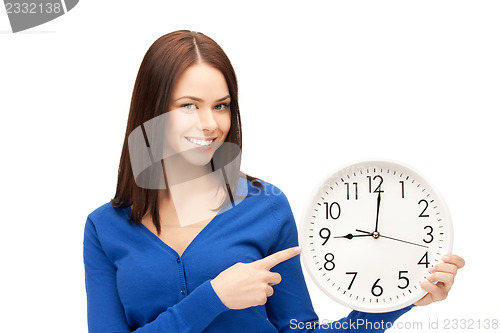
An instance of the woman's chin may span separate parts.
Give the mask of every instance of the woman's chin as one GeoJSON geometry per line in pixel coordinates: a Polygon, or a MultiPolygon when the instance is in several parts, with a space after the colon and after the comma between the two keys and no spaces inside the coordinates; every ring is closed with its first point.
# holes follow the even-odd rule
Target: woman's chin
{"type": "Polygon", "coordinates": [[[190,164],[194,166],[204,166],[210,163],[211,160],[213,156],[213,152],[210,150],[203,151],[192,149],[182,153],[182,155],[186,161],[190,164]]]}

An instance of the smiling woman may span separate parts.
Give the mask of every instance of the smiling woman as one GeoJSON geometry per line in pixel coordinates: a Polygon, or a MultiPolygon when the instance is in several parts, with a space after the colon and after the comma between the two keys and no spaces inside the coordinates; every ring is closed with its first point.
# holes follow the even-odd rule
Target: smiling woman
{"type": "MultiPolygon", "coordinates": [[[[118,208],[132,207],[131,220],[138,223],[145,217],[151,220],[158,234],[161,234],[160,205],[162,197],[168,197],[168,184],[180,183],[179,179],[192,179],[208,173],[208,164],[223,141],[230,147],[242,150],[241,122],[239,113],[237,80],[233,67],[223,50],[210,38],[200,33],[188,31],[177,31],[161,37],[155,41],[146,53],[139,70],[134,88],[119,168],[117,190],[112,202],[113,207],[118,208]],[[159,135],[148,137],[148,148],[163,150],[161,156],[170,156],[153,166],[162,176],[163,185],[152,189],[140,187],[135,181],[131,163],[135,156],[130,155],[129,139],[131,132],[140,127],[145,131],[143,123],[159,118],[163,115],[168,116],[163,123],[165,140],[157,143],[159,135]],[[208,151],[204,154],[199,154],[193,147],[208,151]]],[[[232,192],[240,176],[238,155],[236,159],[236,167],[229,170],[224,184],[227,192],[232,192]]],[[[222,165],[228,165],[234,157],[226,149],[217,156],[222,165]]],[[[255,186],[261,186],[253,177],[245,175],[255,186]]]]}
{"type": "MultiPolygon", "coordinates": [[[[286,332],[337,331],[337,326],[349,330],[353,323],[362,322],[377,329],[358,329],[362,331],[379,332],[384,330],[380,323],[392,323],[410,308],[384,313],[372,314],[354,311],[330,327],[321,326],[312,305],[300,265],[297,227],[287,198],[278,188],[262,180],[243,174],[240,170],[242,141],[236,77],[227,56],[213,40],[200,33],[185,31],[177,31],[161,37],[147,51],[138,73],[134,89],[119,168],[117,189],[114,198],[88,215],[84,234],[84,256],[89,332],[243,332],[275,333],[286,332]]],[[[452,262],[437,268],[435,290],[429,290],[433,296],[446,297],[461,259],[453,257],[452,262]]]]}

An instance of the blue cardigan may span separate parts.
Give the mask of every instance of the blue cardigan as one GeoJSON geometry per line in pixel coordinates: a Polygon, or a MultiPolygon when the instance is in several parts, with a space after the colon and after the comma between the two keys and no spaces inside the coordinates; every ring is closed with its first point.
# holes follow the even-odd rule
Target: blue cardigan
{"type": "Polygon", "coordinates": [[[116,209],[108,202],[88,215],[84,233],[84,256],[89,332],[101,333],[136,332],[254,332],[258,333],[275,332],[316,332],[351,331],[357,327],[359,332],[383,332],[383,324],[391,323],[413,306],[389,313],[371,314],[354,311],[340,321],[326,325],[321,325],[311,303],[298,256],[277,265],[271,271],[281,273],[282,283],[273,286],[274,292],[265,305],[230,311],[220,300],[209,282],[227,268],[238,262],[249,263],[281,250],[298,245],[297,227],[288,201],[283,193],[276,187],[263,181],[264,189],[253,187],[241,177],[240,184],[248,184],[249,196],[238,201],[235,207],[224,207],[194,239],[181,256],[145,227],[129,221],[130,208],[116,209]],[[381,329],[366,329],[374,326],[381,329]]]}

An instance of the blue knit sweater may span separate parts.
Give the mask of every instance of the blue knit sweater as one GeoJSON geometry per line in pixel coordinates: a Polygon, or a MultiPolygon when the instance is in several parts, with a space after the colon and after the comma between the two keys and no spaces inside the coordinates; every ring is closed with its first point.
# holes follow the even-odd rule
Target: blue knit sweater
{"type": "Polygon", "coordinates": [[[281,273],[282,283],[273,286],[274,292],[265,305],[230,311],[220,300],[209,282],[227,268],[238,262],[249,263],[281,250],[298,245],[297,227],[289,204],[284,194],[276,187],[262,180],[263,190],[252,186],[241,177],[240,182],[248,184],[249,196],[240,200],[236,206],[223,208],[195,238],[181,256],[145,227],[129,221],[130,208],[116,209],[108,202],[88,215],[84,233],[84,257],[88,312],[88,332],[102,333],[113,332],[236,332],[241,333],[342,331],[381,332],[386,325],[393,322],[412,307],[388,313],[370,314],[354,311],[338,322],[321,325],[311,303],[298,256],[277,265],[271,271],[281,273]]]}

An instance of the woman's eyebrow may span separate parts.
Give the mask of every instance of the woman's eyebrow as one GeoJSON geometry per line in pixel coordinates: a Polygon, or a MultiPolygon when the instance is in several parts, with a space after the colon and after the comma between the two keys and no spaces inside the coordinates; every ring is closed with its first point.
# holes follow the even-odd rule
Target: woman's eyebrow
{"type": "Polygon", "coordinates": [[[174,101],[177,101],[181,99],[189,99],[194,100],[199,102],[203,102],[204,101],[200,98],[199,98],[192,96],[183,96],[179,98],[174,101]]]}
{"type": "Polygon", "coordinates": [[[217,100],[216,102],[220,102],[225,100],[231,97],[229,96],[231,95],[228,95],[224,97],[217,100]]]}
{"type": "MultiPolygon", "coordinates": [[[[189,99],[200,102],[204,102],[204,100],[200,98],[192,96],[183,96],[179,98],[174,101],[177,101],[181,99],[189,99]]],[[[217,100],[216,101],[216,102],[220,102],[225,100],[231,97],[229,96],[231,95],[227,95],[217,100]]]]}

